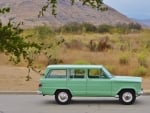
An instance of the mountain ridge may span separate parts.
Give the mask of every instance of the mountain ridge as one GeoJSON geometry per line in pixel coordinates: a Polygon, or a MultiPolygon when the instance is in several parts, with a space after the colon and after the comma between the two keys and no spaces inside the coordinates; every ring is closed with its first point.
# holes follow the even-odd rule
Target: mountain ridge
{"type": "Polygon", "coordinates": [[[150,19],[132,19],[134,20],[142,25],[144,25],[146,27],[150,28],[150,19]]]}
{"type": "Polygon", "coordinates": [[[57,15],[55,18],[52,14],[51,16],[51,10],[49,7],[47,12],[45,12],[44,16],[40,18],[38,18],[38,14],[40,10],[45,3],[45,0],[4,0],[0,1],[0,7],[9,6],[11,9],[10,13],[3,16],[1,16],[1,20],[4,21],[8,20],[10,18],[17,22],[22,21],[24,22],[24,27],[31,27],[43,25],[47,25],[55,27],[59,27],[65,24],[73,22],[83,23],[84,22],[90,23],[97,26],[97,25],[106,24],[113,25],[126,23],[127,24],[135,22],[126,16],[120,13],[114,9],[108,6],[108,11],[99,11],[96,9],[92,8],[88,6],[81,6],[83,5],[79,2],[74,2],[76,3],[72,6],[70,2],[70,0],[58,0],[57,9],[56,8],[57,15]]]}

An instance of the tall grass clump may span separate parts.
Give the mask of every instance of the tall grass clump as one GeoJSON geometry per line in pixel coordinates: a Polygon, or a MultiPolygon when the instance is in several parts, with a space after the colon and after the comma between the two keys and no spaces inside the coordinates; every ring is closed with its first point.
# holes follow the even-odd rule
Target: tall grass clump
{"type": "Polygon", "coordinates": [[[116,26],[105,24],[101,24],[103,25],[96,26],[90,23],[84,23],[73,22],[66,24],[62,26],[59,28],[58,28],[57,32],[73,33],[81,33],[86,32],[101,33],[121,33],[126,34],[134,31],[141,30],[141,26],[140,25],[135,23],[125,24],[117,24],[116,26]]]}
{"type": "Polygon", "coordinates": [[[92,24],[88,23],[82,23],[81,26],[82,32],[96,32],[97,30],[96,26],[92,24]]]}
{"type": "Polygon", "coordinates": [[[125,65],[129,63],[129,53],[128,52],[124,52],[124,54],[123,52],[119,58],[119,63],[123,65],[125,65]]]}
{"type": "Polygon", "coordinates": [[[145,76],[146,75],[148,71],[147,68],[146,68],[143,66],[139,66],[137,70],[137,73],[135,73],[139,76],[145,76]]]}
{"type": "Polygon", "coordinates": [[[147,59],[148,53],[145,51],[143,51],[137,54],[137,56],[138,62],[140,66],[148,67],[147,66],[147,59]]]}
{"type": "Polygon", "coordinates": [[[116,28],[115,32],[120,33],[126,34],[134,32],[139,31],[142,29],[141,25],[137,23],[133,23],[125,24],[126,23],[122,24],[120,23],[116,25],[115,30],[116,28]]]}
{"type": "Polygon", "coordinates": [[[55,33],[53,29],[47,26],[38,26],[33,29],[34,32],[34,36],[37,36],[37,38],[42,39],[46,38],[55,34],[55,33]]]}
{"type": "Polygon", "coordinates": [[[91,63],[85,60],[78,60],[73,63],[74,64],[85,65],[89,65],[91,63]]]}
{"type": "Polygon", "coordinates": [[[98,33],[111,33],[111,32],[114,27],[110,25],[104,24],[100,25],[99,25],[97,29],[98,33]]]}
{"type": "Polygon", "coordinates": [[[69,23],[65,25],[64,25],[58,29],[58,31],[68,33],[81,33],[82,31],[81,25],[80,24],[76,22],[71,22],[73,23],[69,23]]]}

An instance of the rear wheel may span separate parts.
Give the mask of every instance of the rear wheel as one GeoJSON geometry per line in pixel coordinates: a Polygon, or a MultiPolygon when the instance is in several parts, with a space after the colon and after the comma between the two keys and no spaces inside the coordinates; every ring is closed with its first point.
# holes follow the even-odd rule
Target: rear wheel
{"type": "Polygon", "coordinates": [[[119,96],[119,100],[122,104],[129,105],[134,103],[136,98],[135,93],[134,91],[130,90],[125,90],[121,92],[119,96]]]}
{"type": "Polygon", "coordinates": [[[69,91],[62,90],[57,92],[56,91],[55,98],[56,102],[59,104],[70,104],[71,100],[71,95],[69,91]]]}

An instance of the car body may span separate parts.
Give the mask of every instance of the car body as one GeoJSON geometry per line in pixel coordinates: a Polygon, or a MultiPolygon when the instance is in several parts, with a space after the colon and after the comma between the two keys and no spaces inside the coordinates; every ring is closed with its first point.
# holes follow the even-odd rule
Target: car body
{"type": "Polygon", "coordinates": [[[71,102],[71,98],[76,96],[81,97],[119,97],[119,101],[123,104],[133,104],[135,101],[137,96],[141,95],[143,92],[141,87],[142,79],[141,77],[120,76],[115,76],[110,73],[104,66],[100,65],[48,65],[46,69],[44,75],[40,80],[39,88],[38,93],[44,95],[55,95],[55,99],[58,104],[68,104],[71,102]]]}

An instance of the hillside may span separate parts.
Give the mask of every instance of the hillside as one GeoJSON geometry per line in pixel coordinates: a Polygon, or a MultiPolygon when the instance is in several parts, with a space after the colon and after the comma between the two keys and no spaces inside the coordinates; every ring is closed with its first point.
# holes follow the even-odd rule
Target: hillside
{"type": "Polygon", "coordinates": [[[110,7],[109,7],[108,11],[102,12],[95,9],[93,9],[87,6],[81,6],[83,5],[79,2],[76,2],[75,5],[71,6],[70,1],[71,0],[60,0],[58,1],[57,10],[57,15],[55,19],[55,17],[51,15],[51,12],[49,8],[48,10],[43,17],[39,18],[37,16],[41,7],[43,6],[45,2],[44,1],[46,0],[1,0],[0,3],[0,7],[3,7],[8,6],[11,8],[11,12],[8,14],[0,18],[4,21],[8,20],[9,17],[15,21],[23,21],[25,27],[31,27],[41,25],[49,25],[57,27],[63,25],[67,23],[74,22],[80,22],[78,23],[86,22],[91,23],[95,25],[106,24],[114,25],[118,23],[129,23],[133,21],[121,13],[120,13],[114,9],[110,7]]]}
{"type": "Polygon", "coordinates": [[[146,26],[146,27],[150,28],[150,19],[141,20],[135,19],[137,22],[141,24],[146,26]]]}

